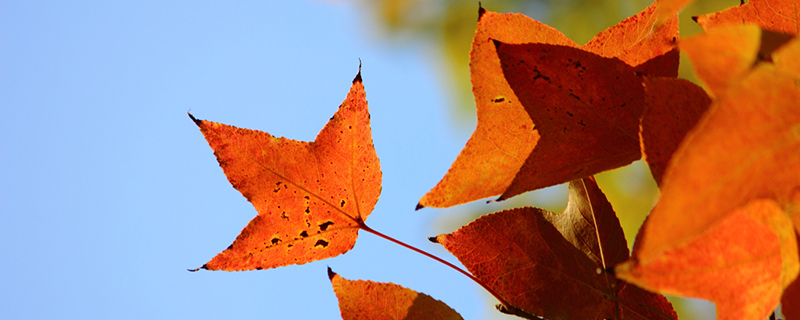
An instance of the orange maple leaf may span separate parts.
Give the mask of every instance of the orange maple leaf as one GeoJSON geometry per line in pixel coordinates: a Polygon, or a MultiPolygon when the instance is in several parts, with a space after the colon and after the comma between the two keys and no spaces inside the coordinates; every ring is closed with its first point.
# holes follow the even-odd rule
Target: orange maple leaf
{"type": "MultiPolygon", "coordinates": [[[[542,144],[558,144],[555,132],[542,130],[548,124],[530,112],[550,108],[550,112],[569,111],[544,117],[559,117],[560,121],[579,123],[570,119],[571,109],[553,101],[548,104],[526,104],[504,70],[495,43],[502,42],[501,48],[521,44],[568,48],[555,49],[592,60],[595,65],[583,60],[544,62],[553,73],[537,74],[542,79],[554,79],[565,70],[580,69],[595,73],[610,69],[626,69],[628,80],[635,78],[634,71],[660,76],[677,76],[678,55],[673,46],[677,35],[677,18],[654,29],[655,3],[641,12],[602,32],[581,48],[555,29],[520,14],[500,14],[481,10],[479,20],[470,55],[470,68],[477,110],[478,124],[472,136],[443,179],[420,200],[418,207],[446,207],[501,194],[501,200],[520,193],[583,177],[629,163],[640,157],[637,134],[639,109],[632,107],[629,116],[635,118],[627,135],[631,137],[623,150],[613,149],[617,156],[589,152],[569,155],[573,164],[562,163],[567,157],[548,164],[538,158],[541,151],[565,154],[570,151],[543,148],[542,144]],[[541,175],[553,168],[547,165],[562,165],[558,169],[569,174],[541,175]],[[597,157],[606,158],[607,162],[592,163],[597,157]],[[647,63],[657,57],[662,57],[660,63],[647,63]]],[[[582,82],[577,78],[564,80],[577,82],[552,84],[552,96],[568,97],[569,93],[586,98],[583,102],[584,113],[591,113],[591,92],[600,88],[609,93],[607,80],[598,77],[582,82]],[[561,90],[557,85],[568,85],[573,91],[561,90]]],[[[604,146],[592,146],[579,140],[586,136],[580,135],[572,139],[562,138],[563,146],[568,150],[578,143],[598,150],[604,146]]],[[[617,88],[618,101],[625,99],[629,91],[642,93],[640,81],[634,88],[617,88]]],[[[532,63],[541,57],[531,56],[527,62],[532,63]]],[[[531,73],[545,69],[532,68],[531,73]]],[[[644,99],[639,96],[638,105],[644,99]]],[[[566,104],[574,104],[568,98],[566,104]]]]}
{"type": "Polygon", "coordinates": [[[349,320],[368,319],[372,320],[417,319],[444,320],[452,320],[463,319],[457,312],[442,302],[422,293],[391,283],[383,283],[361,280],[348,280],[335,273],[328,267],[328,274],[339,303],[342,319],[349,320]]]}
{"type": "Polygon", "coordinates": [[[676,319],[675,312],[663,296],[647,292],[618,280],[608,273],[598,272],[615,263],[627,259],[628,251],[624,235],[614,211],[592,177],[570,182],[569,204],[561,215],[533,207],[519,208],[498,212],[481,217],[452,233],[439,235],[435,239],[457,258],[478,279],[487,284],[510,304],[508,309],[503,311],[530,318],[534,315],[550,319],[590,319],[607,318],[630,319],[676,319]]]}
{"type": "Polygon", "coordinates": [[[258,214],[242,231],[232,245],[201,267],[202,269],[235,271],[272,268],[330,258],[344,253],[354,246],[359,230],[377,202],[381,189],[381,174],[379,162],[372,141],[368,109],[364,89],[359,71],[345,100],[313,142],[303,142],[273,136],[265,132],[240,128],[192,118],[199,127],[212,149],[229,181],[256,209],[258,214]]]}
{"type": "MultiPolygon", "coordinates": [[[[754,53],[743,54],[736,46],[757,41],[760,34],[755,26],[730,26],[680,43],[681,48],[701,57],[703,50],[694,46],[707,47],[706,54],[717,56],[717,52],[736,52],[733,66],[748,66],[737,69],[732,79],[713,87],[717,94],[708,110],[681,143],[669,162],[661,184],[662,196],[640,232],[632,259],[615,269],[620,277],[648,289],[708,299],[716,302],[720,319],[745,317],[755,319],[766,317],[779,301],[782,292],[797,276],[800,269],[796,239],[796,230],[800,221],[800,130],[800,73],[794,60],[800,55],[800,41],[795,39],[775,51],[771,57],[774,62],[757,61],[754,53]],[[701,272],[705,272],[705,277],[688,279],[701,272]],[[745,37],[731,43],[732,35],[745,37]]],[[[707,72],[697,72],[704,82],[711,83],[704,75],[717,76],[711,66],[706,65],[707,72]]],[[[729,64],[716,64],[722,68],[730,68],[729,64]]],[[[754,51],[759,49],[755,46],[745,46],[754,51]]],[[[723,74],[730,70],[717,70],[723,74]]]]}
{"type": "MultiPolygon", "coordinates": [[[[665,252],[647,263],[636,263],[637,252],[634,248],[634,259],[616,267],[617,276],[644,288],[669,294],[707,299],[715,302],[717,309],[717,319],[764,319],[772,312],[780,300],[782,291],[788,284],[787,278],[797,274],[798,256],[794,230],[791,223],[775,202],[771,200],[755,200],[744,207],[733,211],[690,243],[665,252]]],[[[647,223],[647,227],[658,226],[647,223]]]]}

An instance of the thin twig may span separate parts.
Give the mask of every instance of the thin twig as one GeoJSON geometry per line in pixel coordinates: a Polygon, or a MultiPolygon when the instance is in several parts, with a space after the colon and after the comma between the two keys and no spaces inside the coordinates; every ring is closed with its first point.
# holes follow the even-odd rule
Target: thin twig
{"type": "Polygon", "coordinates": [[[407,248],[428,257],[449,267],[459,272],[481,286],[497,299],[502,305],[510,309],[516,309],[506,301],[494,290],[468,272],[434,255],[410,245],[368,227],[363,221],[359,222],[359,227],[363,230],[407,248]]]}

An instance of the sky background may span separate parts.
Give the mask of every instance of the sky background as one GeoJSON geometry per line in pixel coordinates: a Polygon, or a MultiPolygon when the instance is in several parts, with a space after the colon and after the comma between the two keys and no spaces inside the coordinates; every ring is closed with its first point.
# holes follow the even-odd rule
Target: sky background
{"type": "MultiPolygon", "coordinates": [[[[257,212],[228,182],[202,135],[186,113],[190,110],[196,117],[305,141],[312,141],[346,96],[361,59],[374,140],[383,173],[383,192],[368,222],[370,227],[453,262],[458,261],[426,237],[452,231],[471,219],[464,206],[444,210],[428,209],[413,211],[420,197],[441,179],[475,127],[453,123],[438,53],[423,42],[394,45],[379,41],[357,2],[275,1],[267,3],[176,1],[123,1],[39,2],[3,1],[0,6],[0,245],[0,319],[338,319],[340,311],[325,270],[328,266],[345,278],[397,283],[446,302],[466,319],[507,318],[494,311],[492,299],[477,285],[444,265],[362,231],[353,251],[334,258],[302,265],[250,272],[186,272],[200,266],[229,245],[257,212]]],[[[563,189],[539,193],[563,205],[563,189]]],[[[483,213],[495,211],[498,206],[479,204],[483,213]]]]}

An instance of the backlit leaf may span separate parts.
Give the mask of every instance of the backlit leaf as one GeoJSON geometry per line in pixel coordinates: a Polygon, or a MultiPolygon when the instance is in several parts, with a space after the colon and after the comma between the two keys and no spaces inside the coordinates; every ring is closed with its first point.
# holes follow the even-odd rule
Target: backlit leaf
{"type": "Polygon", "coordinates": [[[638,128],[645,101],[641,78],[635,74],[635,69],[616,58],[607,58],[574,48],[541,44],[497,44],[497,50],[505,77],[535,125],[534,129],[541,137],[512,181],[499,199],[504,199],[527,191],[576,179],[605,170],[626,165],[640,158],[638,128]]]}
{"type": "Polygon", "coordinates": [[[381,174],[379,162],[372,142],[368,108],[359,71],[345,100],[313,142],[303,142],[273,136],[265,132],[235,127],[203,120],[195,120],[212,149],[229,181],[257,210],[258,214],[242,231],[231,246],[201,267],[202,269],[235,271],[271,268],[314,261],[340,255],[354,246],[359,228],[373,210],[381,190],[381,174]]]}
{"type": "MultiPolygon", "coordinates": [[[[784,289],[792,283],[800,271],[796,238],[800,191],[800,75],[791,64],[783,64],[800,55],[800,47],[796,38],[778,49],[771,55],[774,62],[760,60],[737,64],[748,66],[733,73],[732,78],[715,89],[716,96],[708,110],[680,144],[669,162],[661,183],[662,196],[640,232],[632,259],[616,268],[619,276],[640,286],[669,293],[704,298],[716,302],[720,319],[744,318],[755,319],[764,318],[777,304],[784,289]]],[[[714,39],[714,35],[751,34],[752,26],[732,26],[718,29],[704,36],[707,42],[690,39],[680,44],[707,60],[726,50],[712,47],[740,45],[714,39]],[[694,44],[710,50],[697,49],[694,44]]],[[[718,71],[710,64],[705,72],[697,72],[701,76],[719,77],[714,71],[724,74],[732,64],[717,64],[718,71]]],[[[736,55],[755,55],[735,49],[736,55]]],[[[755,46],[748,46],[753,52],[759,49],[755,46]]]]}
{"type": "Polygon", "coordinates": [[[786,278],[797,274],[798,255],[795,234],[791,223],[773,200],[758,200],[734,211],[688,244],[668,251],[646,263],[626,262],[616,268],[616,274],[621,278],[648,289],[665,293],[705,299],[715,302],[717,307],[717,319],[765,319],[781,300],[781,293],[786,284],[786,278]]]}
{"type": "Polygon", "coordinates": [[[343,320],[387,320],[408,319],[453,320],[463,319],[457,312],[444,303],[429,296],[392,283],[384,283],[361,280],[348,280],[333,272],[328,268],[328,274],[339,303],[341,313],[343,320]]]}
{"type": "MultiPolygon", "coordinates": [[[[708,228],[726,214],[754,199],[765,198],[776,199],[781,205],[788,203],[796,189],[800,187],[800,107],[800,89],[796,84],[799,79],[796,75],[782,71],[780,64],[761,63],[740,81],[717,99],[696,126],[687,136],[670,161],[661,187],[662,197],[650,216],[646,233],[642,243],[641,261],[647,261],[668,247],[681,245],[708,228]],[[697,212],[702,214],[686,214],[689,212],[697,212]]],[[[784,51],[780,54],[792,54],[784,51]]]]}
{"type": "MultiPolygon", "coordinates": [[[[418,207],[447,207],[496,195],[504,199],[523,192],[561,183],[629,163],[639,157],[638,142],[627,142],[628,147],[611,162],[591,165],[584,169],[577,167],[563,168],[569,175],[539,176],[547,169],[530,168],[538,158],[532,155],[533,149],[549,150],[541,143],[555,144],[553,132],[544,132],[541,127],[550,125],[528,113],[534,109],[564,110],[560,104],[548,105],[525,105],[526,101],[520,101],[519,92],[510,85],[499,58],[495,42],[512,45],[523,44],[571,48],[579,48],[576,44],[554,29],[520,14],[500,14],[482,10],[471,50],[470,68],[478,119],[476,130],[443,179],[421,199],[418,207]]],[[[602,32],[572,55],[580,55],[583,60],[563,61],[544,61],[541,69],[565,71],[567,62],[572,69],[588,69],[589,73],[601,70],[627,70],[626,78],[632,79],[634,71],[656,76],[677,76],[678,54],[673,49],[677,34],[677,18],[654,28],[654,5],[602,32]],[[665,57],[658,65],[646,63],[657,57],[665,57]],[[629,66],[639,66],[636,70],[629,66]]],[[[609,84],[593,82],[600,79],[593,78],[584,82],[564,83],[572,87],[581,88],[581,92],[572,93],[587,98],[581,103],[588,103],[589,93],[609,84]]],[[[641,84],[634,88],[618,89],[618,100],[627,99],[626,94],[630,91],[641,99],[641,84]]],[[[555,90],[551,95],[568,97],[568,90],[555,90]]],[[[558,115],[564,123],[570,121],[567,111],[558,115]]],[[[585,162],[589,155],[576,154],[580,162],[585,162]]],[[[554,80],[557,75],[550,73],[542,75],[554,80]]],[[[630,110],[635,119],[642,111],[630,110]]],[[[545,57],[531,56],[529,63],[545,57]]],[[[637,141],[635,130],[627,134],[637,141]]],[[[555,150],[553,156],[557,153],[565,154],[565,150],[555,150]]],[[[528,74],[533,79],[537,74],[528,74]]],[[[574,100],[565,100],[568,105],[574,100]]],[[[568,81],[581,81],[577,78],[568,81]]]]}
{"type": "Polygon", "coordinates": [[[597,270],[604,270],[603,262],[622,261],[628,256],[624,235],[614,212],[592,178],[570,182],[570,204],[561,215],[530,207],[519,208],[498,212],[481,217],[452,233],[440,235],[435,239],[460,260],[472,274],[499,294],[516,309],[548,319],[592,319],[613,318],[617,315],[623,319],[639,319],[676,318],[674,311],[663,296],[648,293],[597,270]]]}

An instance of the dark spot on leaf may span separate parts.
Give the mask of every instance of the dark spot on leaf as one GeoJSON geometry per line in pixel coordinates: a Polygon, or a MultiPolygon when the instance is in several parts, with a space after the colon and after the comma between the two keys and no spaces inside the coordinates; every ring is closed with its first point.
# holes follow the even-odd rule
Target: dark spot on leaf
{"type": "Polygon", "coordinates": [[[256,270],[263,270],[263,268],[261,267],[257,267],[256,270]]]}
{"type": "Polygon", "coordinates": [[[275,245],[279,243],[280,242],[282,241],[278,238],[273,238],[271,241],[272,244],[275,245]]]}
{"type": "Polygon", "coordinates": [[[320,239],[315,243],[314,247],[318,246],[327,247],[327,245],[330,243],[324,240],[320,239]]]}
{"type": "Polygon", "coordinates": [[[307,231],[302,231],[300,234],[301,237],[308,237],[307,231]]]}
{"type": "Polygon", "coordinates": [[[227,250],[232,248],[232,244],[230,245],[225,249],[227,250]]]}
{"type": "Polygon", "coordinates": [[[532,80],[535,81],[538,79],[542,79],[550,83],[550,78],[546,76],[543,76],[539,70],[535,67],[534,68],[533,72],[537,73],[536,74],[533,78],[532,80]]]}
{"type": "Polygon", "coordinates": [[[325,231],[329,226],[334,224],[335,223],[331,221],[327,221],[319,225],[319,227],[321,231],[325,231]]]}
{"type": "Polygon", "coordinates": [[[505,98],[503,97],[498,97],[492,100],[492,101],[496,103],[499,103],[505,101],[505,98]]]}
{"type": "Polygon", "coordinates": [[[342,200],[340,204],[340,207],[344,207],[344,206],[346,202],[345,200],[342,200]]]}
{"type": "Polygon", "coordinates": [[[309,214],[307,213],[310,213],[310,207],[306,207],[305,212],[305,213],[309,214]]]}

